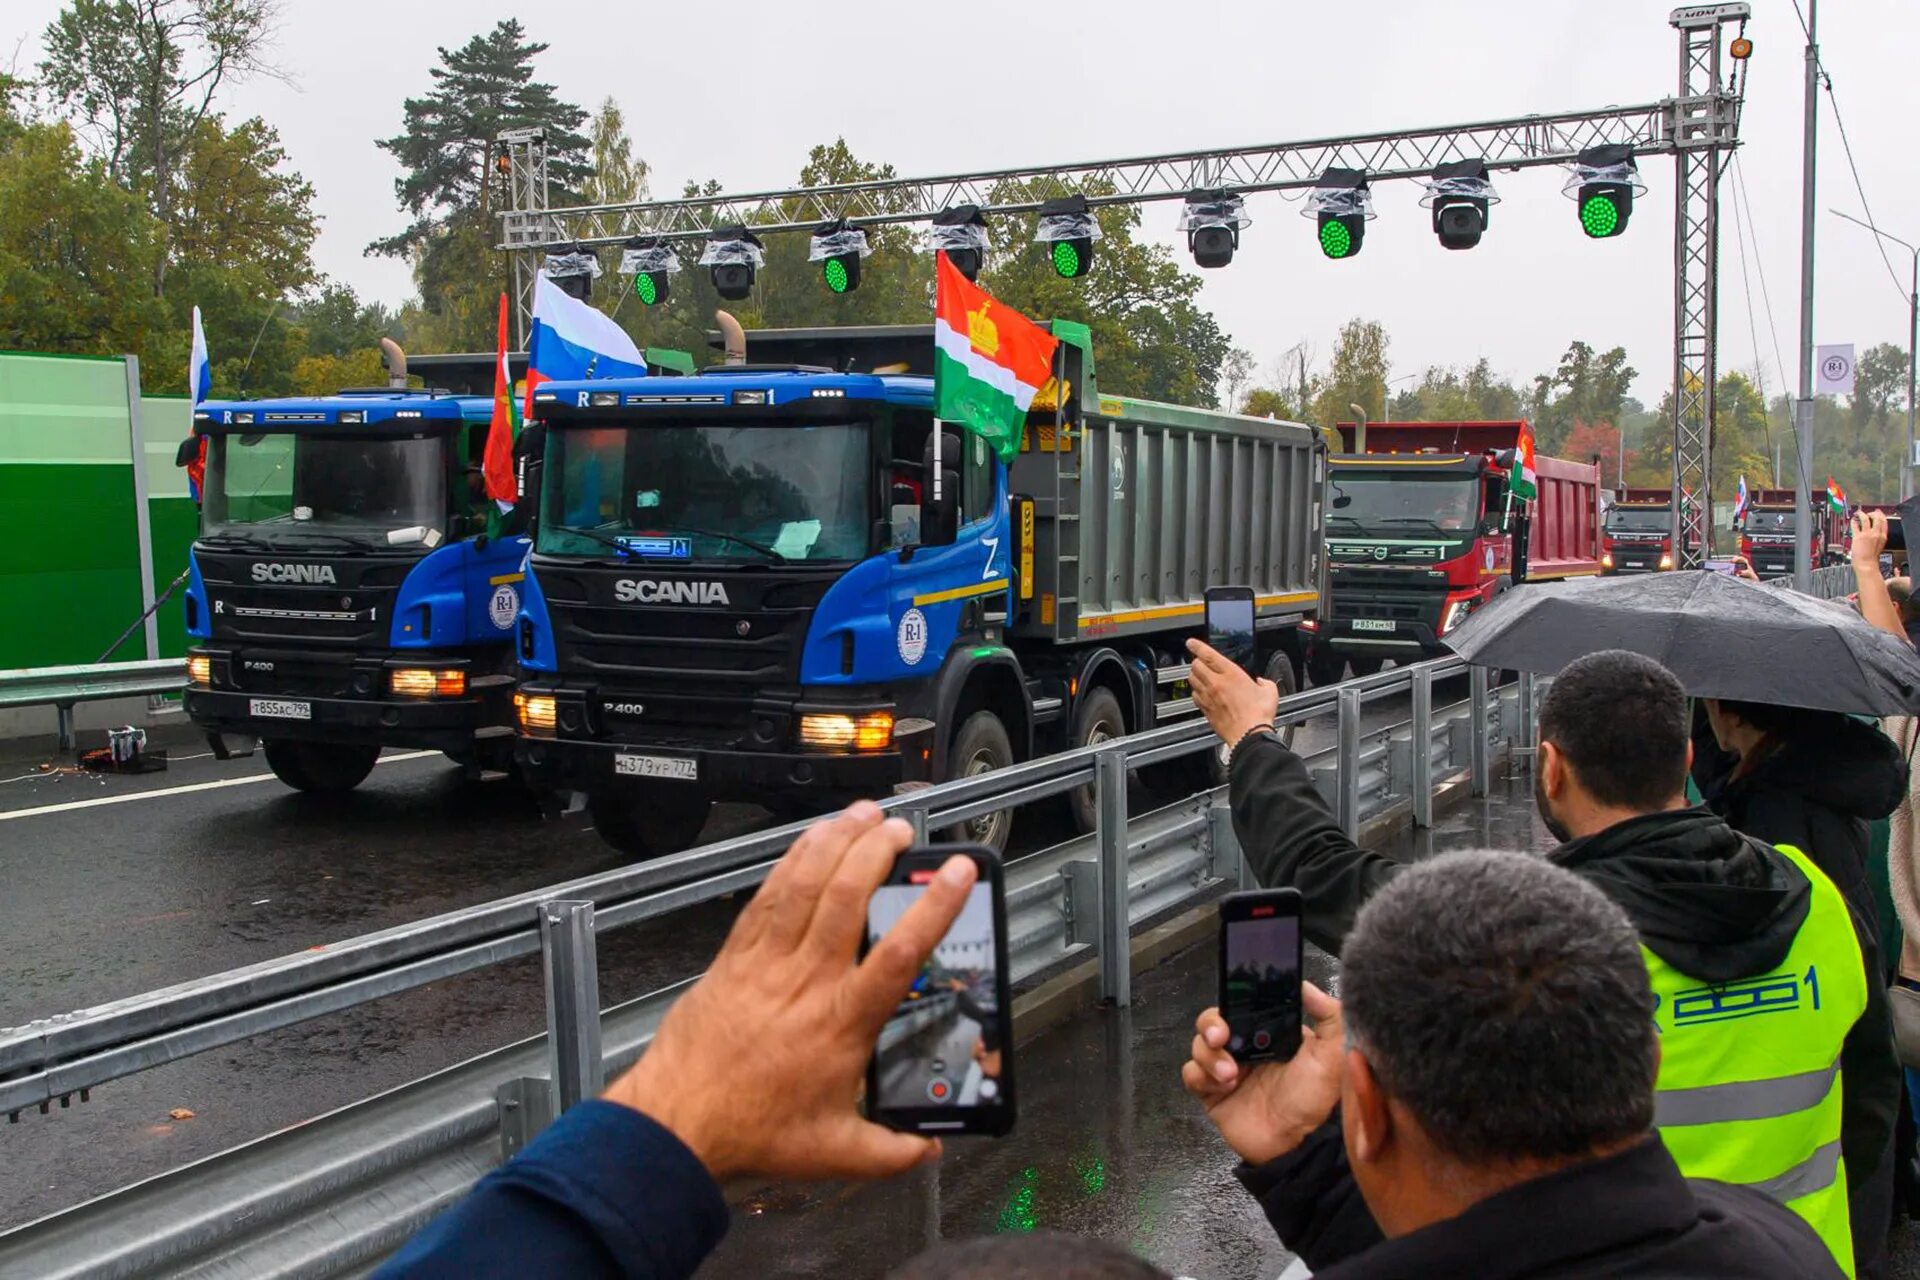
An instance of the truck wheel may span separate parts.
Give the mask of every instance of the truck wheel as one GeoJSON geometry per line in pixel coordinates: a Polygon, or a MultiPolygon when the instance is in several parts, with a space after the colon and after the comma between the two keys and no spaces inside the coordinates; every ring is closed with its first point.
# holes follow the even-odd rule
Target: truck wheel
{"type": "MultiPolygon", "coordinates": [[[[1109,689],[1094,689],[1082,700],[1076,712],[1071,744],[1073,748],[1085,747],[1124,736],[1126,732],[1123,714],[1118,700],[1109,689]]],[[[1067,794],[1067,800],[1076,829],[1082,833],[1094,831],[1096,823],[1096,787],[1090,783],[1067,794]]]]}
{"type": "Polygon", "coordinates": [[[1356,678],[1375,675],[1383,668],[1385,660],[1377,657],[1356,657],[1349,660],[1350,665],[1356,678]]]}
{"type": "Polygon", "coordinates": [[[1345,662],[1339,655],[1320,649],[1311,652],[1307,662],[1307,672],[1312,685],[1316,687],[1324,687],[1339,683],[1344,672],[1345,662]]]}
{"type": "Polygon", "coordinates": [[[322,794],[337,794],[351,790],[367,777],[380,753],[378,745],[336,745],[285,740],[268,740],[263,743],[264,754],[273,773],[286,785],[303,792],[322,794]]]}
{"type": "MultiPolygon", "coordinates": [[[[1296,672],[1291,655],[1285,649],[1275,649],[1269,655],[1263,674],[1264,678],[1271,681],[1277,686],[1280,696],[1283,700],[1299,691],[1296,672]]],[[[1285,746],[1292,747],[1297,726],[1291,724],[1278,729],[1278,737],[1285,746]]],[[[1223,767],[1221,781],[1225,780],[1223,767]]]]}
{"type": "Polygon", "coordinates": [[[695,793],[676,790],[641,788],[595,792],[588,795],[587,810],[594,828],[604,842],[628,856],[645,859],[668,855],[694,847],[712,811],[713,800],[695,793]]]}
{"type": "MultiPolygon", "coordinates": [[[[975,711],[962,725],[949,748],[947,775],[949,781],[972,776],[1011,766],[1014,762],[1010,738],[998,717],[990,710],[975,711]]],[[[1010,834],[1014,811],[1007,809],[957,825],[946,832],[946,839],[976,843],[1005,851],[1010,834]]]]}

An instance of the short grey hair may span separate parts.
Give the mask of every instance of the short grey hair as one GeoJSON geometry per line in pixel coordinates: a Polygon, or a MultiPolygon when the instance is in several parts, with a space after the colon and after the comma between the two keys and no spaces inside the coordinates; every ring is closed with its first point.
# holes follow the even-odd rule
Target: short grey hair
{"type": "Polygon", "coordinates": [[[1409,1109],[1438,1148],[1463,1163],[1571,1157],[1646,1133],[1652,1128],[1657,1057],[1652,994],[1636,931],[1623,910],[1582,878],[1533,856],[1500,852],[1460,852],[1435,857],[1405,871],[1363,907],[1343,949],[1341,987],[1347,1032],[1386,1090],[1409,1109]]]}

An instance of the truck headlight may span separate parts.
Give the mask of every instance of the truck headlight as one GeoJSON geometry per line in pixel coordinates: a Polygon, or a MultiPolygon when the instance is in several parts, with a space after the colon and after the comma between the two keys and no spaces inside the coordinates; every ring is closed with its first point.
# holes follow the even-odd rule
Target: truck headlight
{"type": "Polygon", "coordinates": [[[799,736],[802,745],[812,749],[874,751],[885,750],[892,742],[894,719],[892,711],[876,711],[857,715],[838,713],[806,713],[800,719],[799,736]]]}
{"type": "Polygon", "coordinates": [[[1606,552],[1602,554],[1601,561],[1602,567],[1611,569],[1614,565],[1614,559],[1611,552],[1606,552]]]}
{"type": "Polygon", "coordinates": [[[1674,560],[1672,555],[1663,553],[1659,562],[1659,569],[1664,570],[1671,570],[1674,566],[1674,560]]]}
{"type": "Polygon", "coordinates": [[[394,696],[411,698],[460,697],[465,695],[467,686],[466,671],[457,669],[439,670],[420,668],[398,668],[389,671],[388,688],[394,696]]]}
{"type": "Polygon", "coordinates": [[[186,662],[186,669],[190,683],[201,686],[211,686],[211,658],[205,654],[188,655],[186,662]]]}
{"type": "Polygon", "coordinates": [[[551,733],[555,730],[557,719],[556,699],[552,695],[530,694],[518,692],[514,696],[514,703],[518,720],[522,729],[529,732],[551,733]]]}
{"type": "Polygon", "coordinates": [[[1447,606],[1442,619],[1439,635],[1447,635],[1471,612],[1474,602],[1469,599],[1453,601],[1447,606]]]}

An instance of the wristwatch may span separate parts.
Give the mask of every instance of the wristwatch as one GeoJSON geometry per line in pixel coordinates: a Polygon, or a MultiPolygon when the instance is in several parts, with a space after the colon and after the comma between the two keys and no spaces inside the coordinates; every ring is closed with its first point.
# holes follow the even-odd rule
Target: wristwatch
{"type": "Polygon", "coordinates": [[[1275,730],[1271,725],[1261,725],[1249,730],[1235,743],[1230,747],[1227,759],[1227,765],[1230,770],[1234,758],[1242,746],[1251,739],[1259,737],[1277,738],[1275,730]]]}

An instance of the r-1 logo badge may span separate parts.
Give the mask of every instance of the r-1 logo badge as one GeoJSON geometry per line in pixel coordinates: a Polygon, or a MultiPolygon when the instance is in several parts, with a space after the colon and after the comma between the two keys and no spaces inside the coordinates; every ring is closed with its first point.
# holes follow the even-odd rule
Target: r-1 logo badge
{"type": "Polygon", "coordinates": [[[928,644],[928,623],[923,613],[917,608],[909,608],[899,622],[896,636],[898,653],[902,661],[910,666],[919,664],[925,655],[928,644]]]}
{"type": "Polygon", "coordinates": [[[516,588],[509,584],[503,584],[496,588],[490,599],[488,609],[489,620],[496,629],[506,631],[512,628],[516,619],[520,601],[516,588]]]}

